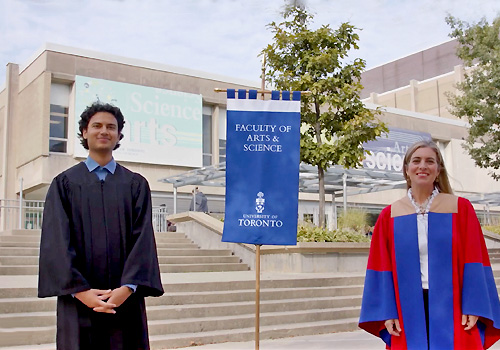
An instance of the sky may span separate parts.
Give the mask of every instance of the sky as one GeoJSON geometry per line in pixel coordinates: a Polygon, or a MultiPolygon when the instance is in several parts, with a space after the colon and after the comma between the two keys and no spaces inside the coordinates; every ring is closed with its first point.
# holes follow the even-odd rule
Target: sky
{"type": "MultiPolygon", "coordinates": [[[[0,67],[4,72],[0,73],[0,87],[5,83],[5,67],[8,62],[20,64],[21,70],[46,42],[206,72],[224,76],[258,82],[261,70],[260,51],[272,41],[272,34],[266,25],[273,21],[280,22],[284,0],[0,0],[0,67]]],[[[315,16],[311,28],[327,25],[334,29],[344,22],[348,22],[358,28],[360,50],[353,51],[352,58],[364,58],[368,69],[451,40],[445,18],[448,13],[468,22],[476,22],[484,17],[490,21],[500,14],[500,0],[305,0],[305,4],[315,16]]]]}

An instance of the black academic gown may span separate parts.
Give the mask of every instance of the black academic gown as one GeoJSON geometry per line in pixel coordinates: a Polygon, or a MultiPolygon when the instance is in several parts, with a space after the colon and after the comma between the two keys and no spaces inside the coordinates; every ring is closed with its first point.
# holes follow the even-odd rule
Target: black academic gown
{"type": "Polygon", "coordinates": [[[80,163],[57,176],[50,186],[45,203],[40,251],[38,297],[57,296],[57,346],[58,350],[117,349],[149,349],[149,344],[144,296],[159,296],[163,294],[152,224],[151,198],[148,183],[143,177],[117,164],[115,174],[108,174],[105,181],[100,181],[94,173],[90,173],[84,163],[80,163]],[[71,295],[89,289],[114,289],[126,284],[138,285],[137,290],[116,310],[116,314],[96,313],[71,295]]]}

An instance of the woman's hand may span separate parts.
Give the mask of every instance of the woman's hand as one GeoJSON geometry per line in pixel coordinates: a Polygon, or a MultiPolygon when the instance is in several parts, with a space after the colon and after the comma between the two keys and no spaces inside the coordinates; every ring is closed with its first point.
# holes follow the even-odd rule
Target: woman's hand
{"type": "Polygon", "coordinates": [[[475,325],[478,319],[478,316],[470,315],[462,315],[462,325],[465,326],[464,330],[467,330],[465,331],[472,329],[475,325]]]}
{"type": "Polygon", "coordinates": [[[395,336],[399,336],[401,331],[401,329],[400,324],[398,319],[390,319],[385,321],[385,326],[389,333],[390,334],[395,336]]]}

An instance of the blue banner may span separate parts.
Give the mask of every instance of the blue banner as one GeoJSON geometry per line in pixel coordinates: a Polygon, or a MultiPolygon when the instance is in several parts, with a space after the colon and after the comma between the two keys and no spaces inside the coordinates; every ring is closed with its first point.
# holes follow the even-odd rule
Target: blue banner
{"type": "MultiPolygon", "coordinates": [[[[296,245],[297,231],[300,152],[300,96],[294,95],[294,100],[271,100],[242,99],[243,95],[239,94],[240,99],[231,99],[228,93],[227,114],[226,185],[225,218],[222,241],[263,245],[296,245]]],[[[290,94],[283,94],[290,99],[290,94]]]]}

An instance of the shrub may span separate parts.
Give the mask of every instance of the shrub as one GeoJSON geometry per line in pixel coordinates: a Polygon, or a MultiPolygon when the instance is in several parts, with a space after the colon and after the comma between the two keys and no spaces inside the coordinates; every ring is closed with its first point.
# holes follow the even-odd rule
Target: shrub
{"type": "Polygon", "coordinates": [[[500,235],[500,226],[498,225],[496,226],[485,226],[482,228],[486,230],[500,235]]]}
{"type": "Polygon", "coordinates": [[[340,228],[336,230],[332,231],[325,228],[318,227],[310,223],[306,222],[302,222],[298,224],[297,242],[369,242],[370,238],[366,236],[364,231],[357,231],[351,228],[340,228]]]}
{"type": "Polygon", "coordinates": [[[368,225],[368,216],[366,211],[361,209],[348,209],[347,211],[343,212],[339,215],[338,222],[338,228],[349,228],[358,231],[365,231],[368,225]]]}

